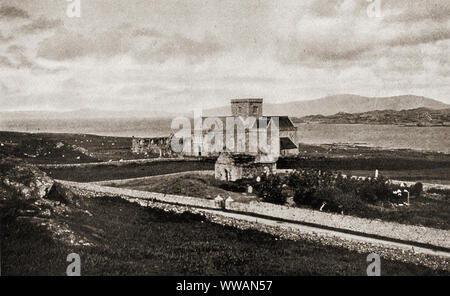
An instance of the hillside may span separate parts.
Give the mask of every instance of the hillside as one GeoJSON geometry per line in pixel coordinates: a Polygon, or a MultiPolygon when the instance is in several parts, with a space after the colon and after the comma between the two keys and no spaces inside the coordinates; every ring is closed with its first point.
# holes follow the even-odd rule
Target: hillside
{"type": "MultiPolygon", "coordinates": [[[[445,109],[450,108],[450,105],[429,98],[411,95],[407,95],[391,97],[366,97],[348,94],[336,95],[313,100],[299,101],[281,104],[264,104],[263,111],[265,115],[286,115],[294,117],[301,117],[311,115],[332,115],[340,112],[351,113],[359,113],[378,110],[393,110],[398,111],[408,109],[424,108],[435,109],[445,109]]],[[[205,115],[226,115],[230,114],[230,106],[225,106],[219,108],[211,109],[204,111],[205,115]]]]}
{"type": "Polygon", "coordinates": [[[416,109],[396,111],[394,110],[381,110],[359,113],[345,113],[341,112],[330,116],[317,115],[313,115],[300,118],[295,118],[293,122],[300,123],[308,123],[310,122],[334,124],[387,124],[408,125],[425,126],[450,126],[450,109],[435,110],[427,108],[416,108],[416,109]]]}

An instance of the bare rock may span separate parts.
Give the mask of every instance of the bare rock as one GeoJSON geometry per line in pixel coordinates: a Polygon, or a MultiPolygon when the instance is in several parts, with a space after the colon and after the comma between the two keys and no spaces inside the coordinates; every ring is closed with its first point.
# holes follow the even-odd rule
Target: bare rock
{"type": "Polygon", "coordinates": [[[0,191],[7,193],[9,197],[13,196],[18,199],[27,200],[40,199],[45,197],[50,191],[54,183],[53,179],[40,170],[35,166],[21,162],[21,161],[13,159],[5,159],[0,161],[0,191]]]}

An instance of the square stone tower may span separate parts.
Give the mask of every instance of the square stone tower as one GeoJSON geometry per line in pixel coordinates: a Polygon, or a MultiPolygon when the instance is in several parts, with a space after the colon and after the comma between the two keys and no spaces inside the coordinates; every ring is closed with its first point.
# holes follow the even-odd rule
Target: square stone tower
{"type": "Polygon", "coordinates": [[[238,117],[236,116],[247,117],[252,116],[257,118],[262,117],[263,111],[263,99],[259,98],[249,98],[245,99],[232,99],[231,102],[231,106],[232,116],[238,117]]]}

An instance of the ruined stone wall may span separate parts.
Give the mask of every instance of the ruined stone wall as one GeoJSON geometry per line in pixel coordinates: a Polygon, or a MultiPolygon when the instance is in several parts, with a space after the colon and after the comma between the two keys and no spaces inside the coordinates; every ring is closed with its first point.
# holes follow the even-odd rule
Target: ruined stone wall
{"type": "Polygon", "coordinates": [[[174,154],[171,148],[171,137],[162,137],[158,138],[132,138],[132,145],[131,149],[132,153],[141,155],[149,157],[170,157],[174,154]]]}
{"type": "Polygon", "coordinates": [[[235,166],[232,164],[216,164],[215,167],[215,178],[222,181],[235,181],[239,179],[241,179],[242,173],[242,169],[239,167],[235,166]]]}
{"type": "Polygon", "coordinates": [[[254,178],[258,176],[262,176],[267,171],[271,173],[276,173],[276,163],[257,163],[250,165],[236,165],[232,163],[216,163],[215,168],[215,178],[219,180],[226,181],[236,181],[240,179],[250,179],[254,178]]]}
{"type": "Polygon", "coordinates": [[[276,171],[276,163],[256,163],[249,167],[243,167],[242,173],[242,177],[247,179],[252,178],[266,174],[266,172],[271,173],[275,173],[276,171]]]}

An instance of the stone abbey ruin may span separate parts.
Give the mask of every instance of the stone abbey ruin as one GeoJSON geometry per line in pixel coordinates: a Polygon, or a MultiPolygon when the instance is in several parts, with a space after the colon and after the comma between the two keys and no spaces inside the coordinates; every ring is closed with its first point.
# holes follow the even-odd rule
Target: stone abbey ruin
{"type": "MultiPolygon", "coordinates": [[[[266,121],[265,124],[268,130],[271,125],[277,125],[279,141],[277,148],[280,156],[294,155],[298,152],[296,136],[297,129],[288,116],[273,116],[263,115],[263,99],[249,98],[251,99],[231,99],[231,116],[218,116],[213,119],[220,121],[224,128],[227,124],[227,120],[232,120],[238,124],[241,122],[245,123],[248,118],[252,117],[256,119],[256,124],[252,127],[246,127],[242,132],[236,127],[234,131],[234,147],[240,146],[245,147],[245,151],[238,151],[239,149],[230,149],[224,144],[227,143],[226,133],[222,131],[212,137],[218,136],[223,137],[223,149],[208,149],[215,144],[204,141],[204,134],[218,133],[213,130],[209,130],[202,125],[201,130],[192,129],[192,135],[189,139],[192,149],[175,152],[171,149],[171,144],[174,134],[167,137],[149,138],[133,138],[131,151],[136,154],[146,155],[150,157],[163,157],[190,156],[218,156],[222,152],[237,152],[247,154],[259,154],[261,151],[252,151],[248,148],[252,145],[249,135],[251,131],[261,129],[260,125],[262,121],[266,121]],[[195,137],[196,132],[201,135],[200,139],[195,137]]],[[[208,117],[203,117],[202,122],[208,119],[208,117]]]]}
{"type": "Polygon", "coordinates": [[[270,173],[276,170],[276,160],[265,157],[269,154],[280,156],[295,155],[298,151],[296,137],[297,129],[288,116],[269,116],[263,115],[263,99],[257,98],[250,98],[246,99],[231,99],[231,116],[202,117],[200,129],[196,126],[191,130],[190,137],[183,139],[174,139],[175,135],[171,133],[170,137],[148,138],[133,138],[132,145],[132,153],[141,154],[147,157],[179,157],[183,156],[204,157],[218,157],[215,172],[216,178],[225,181],[234,181],[244,178],[250,178],[263,173],[270,173]],[[171,145],[173,140],[177,140],[184,147],[190,147],[180,152],[174,152],[171,145]],[[204,127],[208,120],[213,122],[212,127],[204,127]],[[226,133],[230,132],[229,126],[232,122],[231,137],[226,133]],[[228,127],[225,132],[223,127],[228,127]],[[260,145],[263,141],[265,145],[260,145]],[[213,140],[204,140],[208,138],[213,140]]]}

